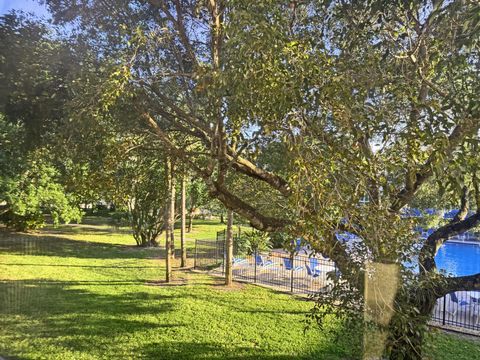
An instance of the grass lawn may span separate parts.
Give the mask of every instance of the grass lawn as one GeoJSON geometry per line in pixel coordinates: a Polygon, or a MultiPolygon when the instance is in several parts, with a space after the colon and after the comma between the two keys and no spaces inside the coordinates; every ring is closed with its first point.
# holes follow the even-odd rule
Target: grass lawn
{"type": "MultiPolygon", "coordinates": [[[[305,315],[313,304],[288,295],[251,285],[238,284],[232,289],[224,289],[220,279],[186,270],[175,270],[175,282],[171,285],[164,284],[164,262],[161,249],[142,249],[134,247],[134,240],[126,229],[115,229],[88,218],[86,224],[45,230],[34,234],[15,234],[0,230],[0,356],[10,359],[255,359],[352,359],[348,338],[341,342],[336,341],[314,327],[304,334],[305,315]]],[[[437,333],[435,341],[429,344],[428,359],[480,359],[480,342],[437,333]]],[[[195,238],[211,238],[225,226],[212,221],[198,221],[188,236],[190,248],[195,238]]]]}

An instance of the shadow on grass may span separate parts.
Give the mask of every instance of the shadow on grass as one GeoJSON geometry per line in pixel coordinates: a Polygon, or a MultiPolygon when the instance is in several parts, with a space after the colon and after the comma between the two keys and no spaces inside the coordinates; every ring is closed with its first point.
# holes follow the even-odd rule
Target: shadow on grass
{"type": "Polygon", "coordinates": [[[312,356],[285,354],[272,354],[272,350],[267,351],[270,353],[265,353],[266,350],[238,346],[226,348],[221,344],[198,342],[200,343],[190,342],[180,342],[170,341],[172,342],[152,343],[138,350],[139,358],[146,359],[200,359],[219,360],[223,359],[262,360],[269,360],[273,359],[284,360],[290,359],[294,360],[305,359],[312,359],[316,357],[312,356]]]}
{"type": "Polygon", "coordinates": [[[115,269],[159,269],[159,266],[132,266],[110,265],[109,266],[103,265],[78,265],[46,264],[41,264],[19,263],[4,263],[0,262],[0,265],[9,266],[15,266],[38,267],[49,267],[72,268],[91,268],[96,269],[94,268],[115,269]]]}
{"type": "MultiPolygon", "coordinates": [[[[0,325],[1,333],[17,337],[21,334],[27,339],[36,338],[53,338],[55,346],[68,348],[77,351],[89,351],[94,344],[92,339],[102,339],[106,341],[124,333],[133,333],[145,330],[187,326],[181,323],[162,323],[158,321],[146,321],[147,316],[154,316],[152,320],[173,310],[175,300],[179,298],[178,294],[174,296],[155,294],[142,291],[129,292],[131,285],[139,287],[140,281],[58,281],[27,280],[23,281],[6,281],[0,282],[0,325]],[[83,289],[72,289],[71,286],[108,286],[125,287],[119,294],[101,294],[83,289]]],[[[7,342],[0,346],[0,354],[9,355],[12,351],[7,342]]]]}
{"type": "Polygon", "coordinates": [[[49,233],[70,234],[92,234],[101,235],[124,234],[131,235],[132,231],[129,229],[120,228],[116,227],[101,227],[93,225],[77,224],[68,224],[66,225],[61,225],[57,227],[49,226],[44,228],[43,230],[49,233]]]}
{"type": "Polygon", "coordinates": [[[0,230],[0,253],[24,255],[34,255],[83,258],[115,259],[138,258],[147,258],[163,256],[164,251],[160,248],[151,249],[138,247],[134,245],[131,246],[99,242],[71,240],[67,238],[48,235],[21,233],[16,233],[4,230],[0,230]]]}

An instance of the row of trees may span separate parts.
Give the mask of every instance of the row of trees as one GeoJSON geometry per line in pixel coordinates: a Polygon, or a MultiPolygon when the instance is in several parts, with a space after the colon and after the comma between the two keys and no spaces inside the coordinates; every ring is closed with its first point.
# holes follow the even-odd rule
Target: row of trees
{"type": "MultiPolygon", "coordinates": [[[[372,327],[379,347],[369,347],[368,334],[365,338],[364,355],[374,357],[383,352],[393,359],[420,358],[427,323],[437,298],[456,290],[480,290],[480,274],[456,277],[440,273],[435,266],[435,254],[446,239],[480,225],[479,146],[480,111],[479,96],[480,5],[474,0],[317,1],[177,0],[144,0],[76,1],[46,0],[56,26],[64,32],[50,38],[53,54],[61,54],[59,62],[46,61],[46,70],[53,64],[68,64],[67,75],[50,70],[44,97],[35,95],[28,105],[60,101],[60,111],[30,113],[43,124],[61,134],[59,146],[69,154],[68,174],[78,174],[86,193],[114,179],[105,169],[109,161],[116,165],[135,149],[143,149],[128,160],[134,166],[158,167],[157,175],[167,180],[154,192],[172,189],[171,162],[201,178],[209,194],[231,211],[249,220],[253,227],[266,232],[282,231],[307,240],[316,250],[332,258],[341,270],[343,281],[337,282],[331,294],[319,294],[315,316],[321,325],[326,313],[356,321],[367,335],[372,327]],[[455,218],[422,241],[414,231],[415,221],[401,217],[402,210],[426,197],[435,205],[456,204],[461,210],[455,218]],[[348,245],[335,235],[344,231],[354,233],[362,240],[348,245]],[[405,265],[418,260],[419,272],[405,265]]],[[[136,192],[142,188],[152,191],[153,176],[145,176],[145,183],[128,182],[136,192]]],[[[36,63],[17,67],[27,79],[37,76],[36,63]]],[[[165,208],[173,209],[171,191],[167,191],[165,208]]],[[[9,38],[30,38],[33,34],[19,35],[19,26],[9,38]]],[[[167,230],[171,231],[172,212],[166,211],[167,230]]],[[[148,202],[150,193],[134,198],[148,202]]],[[[42,48],[40,60],[50,53],[42,48]]],[[[7,119],[19,119],[18,114],[7,119]]]]}

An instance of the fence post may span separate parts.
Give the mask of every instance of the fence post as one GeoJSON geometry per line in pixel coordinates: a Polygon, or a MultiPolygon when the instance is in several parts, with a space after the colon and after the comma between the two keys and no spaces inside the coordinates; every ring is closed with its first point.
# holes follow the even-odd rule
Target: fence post
{"type": "Polygon", "coordinates": [[[291,265],[292,267],[290,273],[291,271],[290,288],[290,292],[294,293],[293,292],[294,274],[294,270],[295,266],[294,265],[294,261],[295,257],[293,255],[289,258],[291,258],[291,265]]]}
{"type": "Polygon", "coordinates": [[[194,259],[194,269],[196,269],[197,265],[197,238],[195,241],[194,259]]]}
{"type": "Polygon", "coordinates": [[[254,252],[254,283],[256,283],[257,267],[257,260],[256,262],[257,254],[257,249],[255,249],[254,252]]]}
{"type": "Polygon", "coordinates": [[[442,325],[445,325],[446,309],[446,295],[444,295],[443,304],[443,316],[442,325]]]}
{"type": "Polygon", "coordinates": [[[224,237],[224,242],[223,240],[221,248],[222,254],[222,275],[225,275],[225,270],[226,252],[226,234],[224,237]]]}

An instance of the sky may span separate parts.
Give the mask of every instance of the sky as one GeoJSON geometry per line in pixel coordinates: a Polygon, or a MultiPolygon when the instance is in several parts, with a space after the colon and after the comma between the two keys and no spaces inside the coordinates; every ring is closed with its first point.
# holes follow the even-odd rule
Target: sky
{"type": "Polygon", "coordinates": [[[42,17],[42,16],[49,17],[48,12],[45,6],[40,4],[38,0],[0,0],[0,15],[7,13],[13,9],[18,10],[22,10],[27,12],[31,12],[36,15],[42,17]]]}

